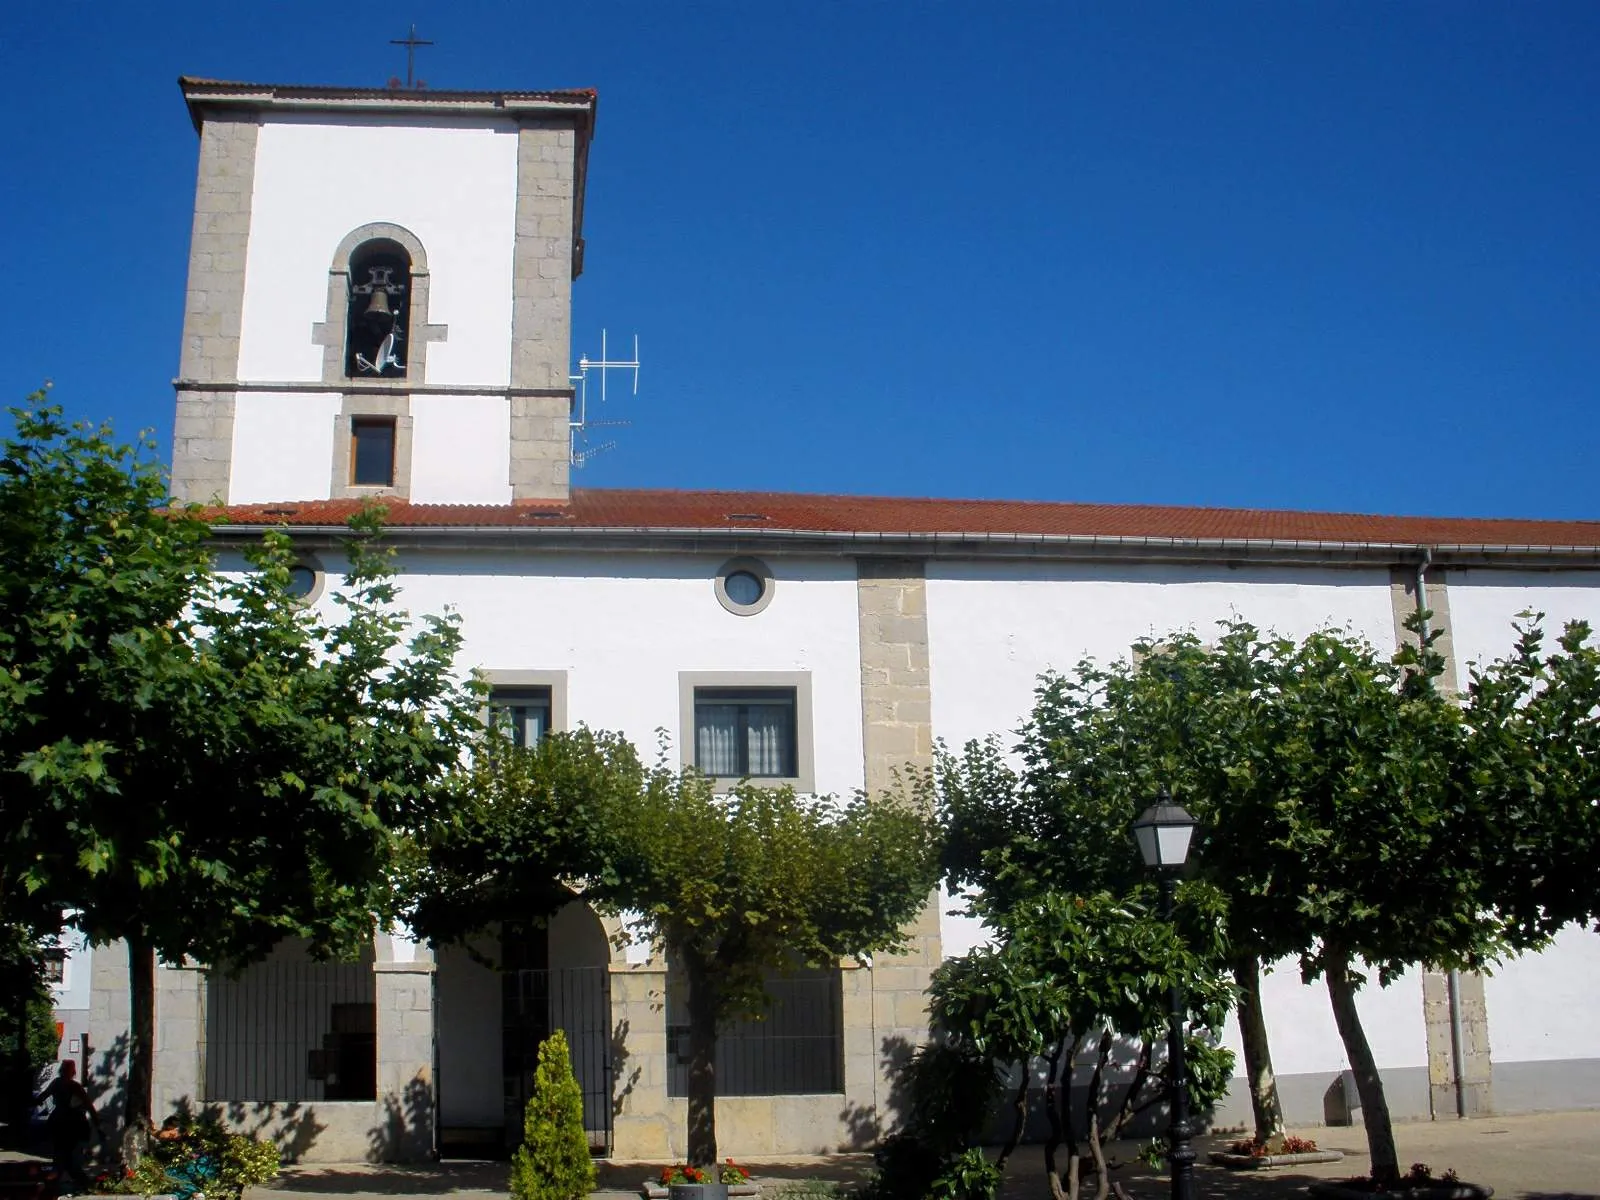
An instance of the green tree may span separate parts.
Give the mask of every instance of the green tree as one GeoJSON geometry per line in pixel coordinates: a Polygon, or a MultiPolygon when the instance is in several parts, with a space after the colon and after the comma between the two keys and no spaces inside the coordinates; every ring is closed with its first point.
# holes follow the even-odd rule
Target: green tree
{"type": "Polygon", "coordinates": [[[937,875],[936,827],[918,808],[895,796],[806,800],[787,788],[771,789],[743,783],[724,796],[714,795],[710,781],[689,772],[679,775],[657,767],[628,821],[622,869],[611,901],[638,914],[641,930],[662,944],[687,985],[689,1029],[688,1158],[691,1165],[708,1166],[717,1161],[715,1122],[715,1045],[718,1031],[734,1018],[760,1015],[766,1004],[762,975],[801,963],[830,967],[842,956],[898,949],[905,943],[903,928],[926,902],[937,875]]]}
{"type": "Polygon", "coordinates": [[[167,511],[165,482],[148,446],[119,445],[107,429],[68,424],[39,394],[18,410],[0,462],[0,753],[0,815],[11,832],[3,852],[4,884],[54,904],[97,944],[124,939],[129,951],[131,1028],[126,1111],[129,1151],[136,1154],[149,1123],[155,960],[247,963],[285,937],[306,937],[317,954],[351,953],[398,909],[393,879],[406,832],[432,819],[445,798],[439,783],[459,762],[476,723],[477,697],[451,673],[460,635],[453,617],[411,620],[397,609],[388,555],[374,544],[381,518],[370,512],[354,524],[336,621],[294,601],[288,590],[292,550],[282,534],[269,534],[246,552],[244,571],[217,571],[209,528],[197,512],[167,511]]]}
{"type": "Polygon", "coordinates": [[[557,1030],[539,1046],[533,1089],[526,1106],[523,1141],[513,1157],[509,1191],[515,1200],[579,1200],[593,1189],[596,1175],[584,1127],[582,1095],[571,1066],[568,1044],[564,1032],[557,1030]]]}
{"type": "Polygon", "coordinates": [[[495,733],[451,783],[455,798],[418,832],[406,877],[407,920],[414,931],[438,944],[465,943],[494,923],[536,923],[552,915],[578,892],[598,897],[615,890],[619,882],[618,859],[629,814],[644,791],[648,774],[632,745],[621,736],[580,727],[573,732],[551,732],[532,746],[519,748],[495,733]]]}
{"type": "MultiPolygon", "coordinates": [[[[1538,944],[1545,926],[1508,917],[1508,869],[1534,879],[1532,856],[1515,863],[1500,842],[1510,833],[1541,845],[1529,803],[1506,811],[1507,795],[1526,796],[1526,763],[1538,759],[1564,781],[1575,777],[1532,739],[1510,734],[1504,770],[1485,773],[1484,742],[1515,697],[1493,690],[1500,712],[1470,696],[1463,710],[1433,687],[1442,663],[1429,637],[1384,658],[1355,636],[1324,629],[1300,641],[1268,636],[1239,621],[1208,648],[1188,633],[1136,648],[1133,660],[1046,679],[1024,738],[1021,799],[1008,801],[1003,768],[992,751],[971,748],[949,796],[953,878],[1024,894],[1052,871],[1063,887],[1097,886],[1136,868],[1113,838],[1163,785],[1203,822],[1195,855],[1200,873],[1224,892],[1232,963],[1249,982],[1258,962],[1297,957],[1306,980],[1323,978],[1362,1100],[1374,1172],[1392,1175],[1399,1167],[1382,1086],[1356,1010],[1355,995],[1371,971],[1385,985],[1411,966],[1477,968],[1514,949],[1538,944]],[[1485,784],[1499,778],[1503,794],[1485,784]]],[[[1582,699],[1550,702],[1572,715],[1582,699]]]]}
{"type": "Polygon", "coordinates": [[[980,903],[980,910],[996,932],[997,944],[945,963],[936,974],[932,988],[935,1029],[1000,1068],[1021,1065],[1014,1126],[999,1163],[1003,1166],[1020,1139],[1036,1059],[1046,1064],[1045,1108],[1051,1131],[1043,1152],[1052,1195],[1077,1200],[1082,1191],[1080,1143],[1098,1168],[1095,1195],[1103,1200],[1110,1190],[1103,1143],[1118,1136],[1136,1114],[1168,1094],[1168,1068],[1154,1069],[1153,1048],[1167,1033],[1171,989],[1180,988],[1187,997],[1187,1085],[1197,1105],[1209,1105],[1226,1090],[1233,1056],[1215,1045],[1234,994],[1221,969],[1220,896],[1204,883],[1187,883],[1173,922],[1163,919],[1151,905],[1152,889],[1142,886],[1137,897],[1118,897],[1105,892],[1082,896],[1051,890],[1004,912],[980,903]],[[1108,1071],[1120,1039],[1138,1045],[1133,1077],[1113,1106],[1108,1071]],[[1069,1102],[1072,1076],[1085,1050],[1091,1064],[1081,1124],[1069,1102]],[[1066,1181],[1062,1182],[1056,1152],[1064,1140],[1068,1149],[1066,1181]]]}

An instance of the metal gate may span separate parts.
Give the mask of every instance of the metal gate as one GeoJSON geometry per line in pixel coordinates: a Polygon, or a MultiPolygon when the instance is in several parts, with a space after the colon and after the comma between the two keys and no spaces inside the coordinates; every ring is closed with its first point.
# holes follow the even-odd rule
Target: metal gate
{"type": "Polygon", "coordinates": [[[506,971],[502,973],[502,1046],[507,1149],[514,1149],[522,1140],[523,1114],[533,1086],[539,1045],[557,1028],[565,1033],[571,1053],[572,1065],[583,1099],[584,1124],[592,1153],[605,1154],[610,1152],[613,1120],[609,972],[604,966],[506,971]]]}

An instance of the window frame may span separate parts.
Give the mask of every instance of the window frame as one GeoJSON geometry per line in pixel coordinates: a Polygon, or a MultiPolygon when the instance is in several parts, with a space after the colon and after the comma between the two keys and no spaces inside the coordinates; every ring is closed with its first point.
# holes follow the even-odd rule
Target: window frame
{"type": "Polygon", "coordinates": [[[739,556],[730,559],[722,564],[717,571],[714,582],[716,599],[724,610],[736,616],[749,617],[760,614],[771,604],[775,590],[775,578],[769,566],[762,560],[747,556],[739,556]],[[727,590],[727,581],[730,576],[741,573],[750,574],[761,582],[762,592],[754,603],[742,604],[732,598],[727,590]]]}
{"type": "Polygon", "coordinates": [[[491,669],[481,671],[480,675],[489,686],[489,693],[480,717],[487,727],[493,702],[496,691],[527,692],[542,689],[547,691],[549,699],[549,719],[545,733],[567,732],[567,672],[563,670],[516,670],[491,669]]]}
{"type": "Polygon", "coordinates": [[[349,452],[349,486],[353,488],[391,489],[395,487],[397,473],[399,430],[397,417],[385,414],[354,414],[348,418],[350,447],[349,452]],[[361,439],[359,431],[363,429],[386,429],[388,433],[389,452],[386,478],[381,481],[364,481],[357,478],[361,439]]]}
{"type": "MultiPolygon", "coordinates": [[[[680,725],[680,761],[686,769],[695,767],[697,696],[702,691],[792,691],[794,703],[794,774],[780,777],[755,777],[750,780],[759,786],[790,786],[801,793],[816,793],[812,703],[812,677],[809,671],[684,671],[679,673],[680,725]]],[[[742,780],[739,776],[709,776],[717,792],[726,792],[742,780]]]]}

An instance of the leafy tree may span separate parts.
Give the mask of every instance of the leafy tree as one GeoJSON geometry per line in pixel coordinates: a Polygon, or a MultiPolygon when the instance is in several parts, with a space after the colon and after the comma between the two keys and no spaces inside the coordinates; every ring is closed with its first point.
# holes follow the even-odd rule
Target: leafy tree
{"type": "Polygon", "coordinates": [[[1497,885],[1496,903],[1525,943],[1574,922],[1592,927],[1600,918],[1600,879],[1592,867],[1600,853],[1600,653],[1587,622],[1568,623],[1552,649],[1546,649],[1542,614],[1524,613],[1515,625],[1516,639],[1510,654],[1471,672],[1463,713],[1471,750],[1457,766],[1467,785],[1480,792],[1495,832],[1487,847],[1497,885]]]}
{"type": "MultiPolygon", "coordinates": [[[[1216,645],[1205,648],[1189,633],[1136,648],[1135,660],[1046,679],[1024,741],[1021,799],[1008,807],[1002,762],[973,748],[954,788],[946,788],[953,877],[1025,896],[1053,871],[1063,887],[1095,886],[1135,867],[1107,848],[1157,786],[1166,786],[1203,821],[1196,855],[1200,872],[1224,892],[1233,963],[1248,980],[1258,962],[1296,956],[1306,979],[1323,978],[1362,1100],[1374,1172],[1392,1176],[1399,1168],[1382,1087],[1354,1002],[1369,970],[1386,984],[1410,966],[1477,968],[1512,950],[1536,944],[1571,896],[1523,888],[1522,920],[1511,919],[1509,871],[1525,881],[1546,878],[1533,860],[1545,847],[1528,781],[1545,781],[1542,799],[1579,794],[1581,749],[1566,763],[1505,719],[1542,686],[1517,682],[1535,671],[1527,661],[1499,670],[1460,708],[1432,686],[1442,664],[1429,636],[1386,659],[1356,637],[1326,629],[1299,641],[1268,636],[1241,622],[1226,624],[1216,645]],[[1004,832],[1014,812],[1021,832],[1004,832]]],[[[1583,713],[1583,685],[1593,661],[1569,652],[1561,669],[1573,682],[1527,719],[1548,734],[1583,713]]]]}
{"type": "Polygon", "coordinates": [[[392,878],[405,833],[431,819],[442,800],[439,781],[458,763],[476,722],[476,697],[451,674],[459,637],[455,618],[426,618],[416,627],[398,610],[387,555],[373,544],[380,516],[370,512],[354,523],[336,621],[294,601],[288,590],[292,553],[286,537],[272,533],[247,552],[247,571],[217,571],[207,525],[195,511],[167,511],[165,482],[148,446],[118,445],[107,429],[68,424],[39,394],[13,413],[16,428],[0,459],[0,673],[6,703],[0,706],[0,817],[12,833],[2,853],[6,880],[66,911],[95,944],[126,940],[130,965],[131,1030],[126,1120],[132,1154],[149,1126],[155,959],[245,963],[287,936],[307,937],[316,953],[352,952],[397,910],[392,878]]]}
{"type": "Polygon", "coordinates": [[[514,1200],[580,1200],[593,1189],[596,1177],[584,1127],[582,1095],[572,1069],[568,1044],[564,1032],[557,1030],[539,1046],[533,1090],[526,1106],[523,1141],[513,1158],[509,1190],[514,1200]]]}
{"type": "Polygon", "coordinates": [[[453,801],[419,832],[412,848],[406,882],[408,925],[437,944],[464,943],[495,922],[530,923],[550,917],[578,892],[600,895],[616,890],[622,837],[629,815],[645,788],[648,773],[631,744],[621,736],[580,727],[572,732],[551,732],[532,746],[518,747],[496,734],[452,780],[453,801]]]}
{"type": "Polygon", "coordinates": [[[652,772],[626,829],[627,842],[613,902],[638,914],[641,929],[664,946],[669,960],[684,972],[689,1020],[688,1161],[698,1167],[717,1162],[715,1123],[715,1043],[719,1029],[738,1017],[759,1015],[765,1007],[764,972],[790,969],[797,961],[827,967],[843,956],[897,949],[904,944],[903,928],[926,901],[937,874],[935,826],[919,810],[894,797],[804,800],[788,788],[772,789],[742,783],[726,796],[714,795],[709,781],[689,771],[679,776],[659,767],[652,772]]]}

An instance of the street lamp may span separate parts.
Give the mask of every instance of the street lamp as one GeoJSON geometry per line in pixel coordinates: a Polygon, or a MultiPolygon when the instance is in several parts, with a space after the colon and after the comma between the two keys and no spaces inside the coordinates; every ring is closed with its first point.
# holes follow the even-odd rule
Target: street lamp
{"type": "MultiPolygon", "coordinates": [[[[1178,875],[1187,859],[1196,821],[1183,808],[1173,803],[1163,788],[1156,801],[1131,826],[1147,869],[1159,872],[1162,917],[1171,923],[1178,875]]],[[[1194,1200],[1193,1167],[1197,1155],[1189,1143],[1194,1131],[1189,1114],[1189,1101],[1184,1039],[1185,999],[1180,979],[1175,978],[1170,992],[1168,1042],[1169,1067],[1171,1090],[1169,1138],[1172,1200],[1194,1200]]]]}

